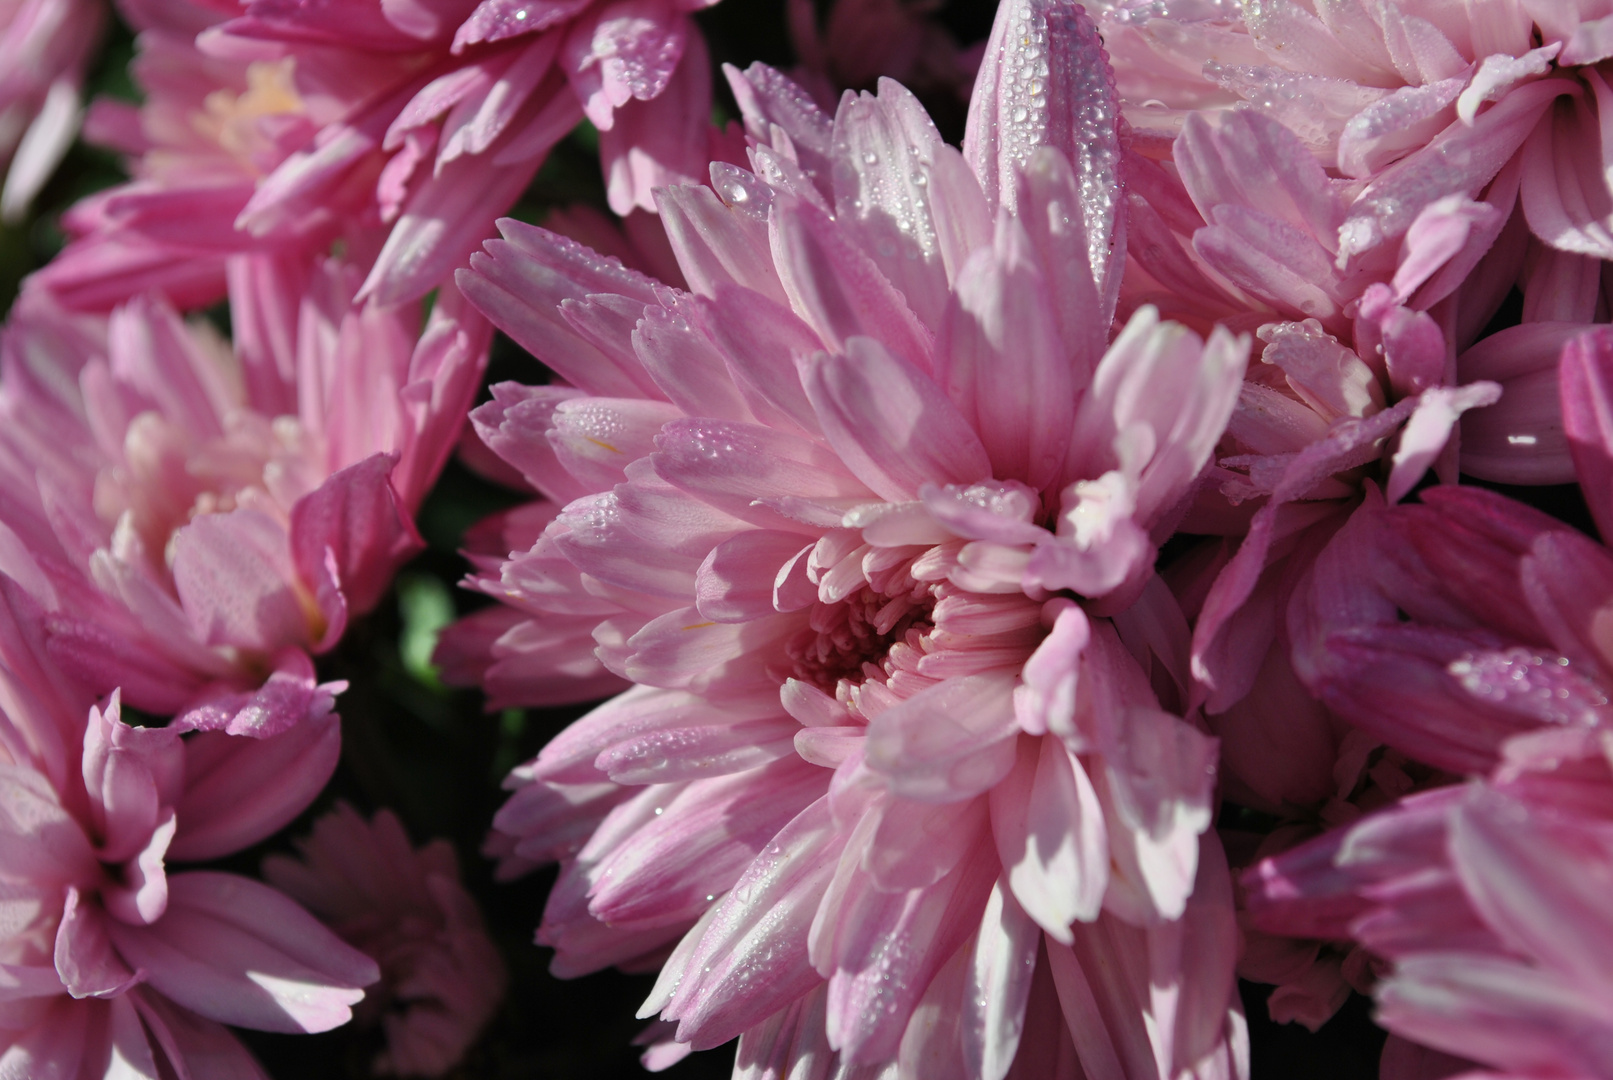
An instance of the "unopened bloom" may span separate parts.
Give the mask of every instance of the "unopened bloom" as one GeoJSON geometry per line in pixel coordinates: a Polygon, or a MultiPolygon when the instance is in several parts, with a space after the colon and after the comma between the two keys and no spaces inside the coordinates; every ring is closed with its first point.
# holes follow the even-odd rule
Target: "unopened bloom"
{"type": "Polygon", "coordinates": [[[269,249],[316,252],[358,228],[383,234],[361,294],[385,304],[417,299],[445,281],[527,186],[551,148],[586,116],[598,129],[613,209],[652,208],[651,186],[687,178],[708,159],[710,77],[704,44],[688,13],[705,0],[634,0],[533,5],[495,0],[401,5],[364,0],[312,5],[253,0],[231,18],[189,3],[147,4],[131,0],[124,7],[142,31],[135,72],[147,95],[144,105],[98,104],[90,133],[131,154],[134,181],[86,199],[64,222],[76,239],[38,280],[70,306],[103,309],[137,292],[157,288],[184,306],[217,298],[224,255],[269,249]]]}
{"type": "Polygon", "coordinates": [[[172,1075],[260,1077],[262,1071],[222,1024],[285,1032],[318,1032],[343,1024],[378,973],[372,960],[342,942],[287,896],[252,879],[211,871],[174,872],[174,863],[217,858],[258,842],[286,824],[313,799],[335,768],[340,742],[338,719],[326,713],[266,739],[131,726],[123,721],[117,693],[102,708],[85,705],[81,690],[54,671],[32,631],[25,594],[7,579],[0,675],[6,687],[5,713],[0,713],[0,875],[8,912],[0,937],[7,992],[0,1006],[0,1068],[6,1075],[99,1078],[172,1075]]]}
{"type": "Polygon", "coordinates": [[[0,6],[0,181],[0,218],[9,223],[19,219],[67,150],[78,130],[80,115],[80,91],[85,69],[100,38],[105,11],[97,0],[9,0],[0,6]]]}
{"type": "Polygon", "coordinates": [[[455,1066],[496,1010],[508,981],[502,960],[487,935],[474,901],[461,885],[453,848],[440,839],[415,850],[395,815],[383,809],[367,821],[345,803],[317,821],[310,836],[296,841],[301,857],[269,856],[263,866],[265,880],[295,899],[344,939],[380,964],[381,982],[370,990],[359,1010],[360,1020],[381,1021],[388,1041],[375,1063],[377,1073],[407,1076],[440,1076],[455,1066]]]}
{"type": "Polygon", "coordinates": [[[354,305],[358,273],[336,259],[310,266],[256,256],[232,264],[234,349],[201,324],[187,324],[162,302],[140,297],[106,317],[65,315],[39,297],[24,297],[5,332],[0,402],[5,528],[14,541],[4,567],[40,604],[52,654],[67,672],[101,694],[121,685],[125,701],[161,716],[192,709],[188,723],[268,733],[329,702],[327,689],[315,686],[308,654],[334,646],[348,620],[377,604],[395,568],[421,546],[411,518],[452,447],[485,359],[490,328],[446,287],[422,330],[417,308],[354,305]]]}
{"type": "Polygon", "coordinates": [[[517,770],[493,847],[516,869],[555,857],[564,863],[539,933],[563,975],[670,954],[644,1012],[677,1022],[651,1061],[739,1038],[738,1069],[784,1071],[822,1061],[1002,1078],[1017,1059],[1033,1073],[1078,1059],[1126,1076],[1239,1075],[1246,1066],[1231,974],[1235,937],[1223,856],[1209,831],[1215,743],[1159,702],[1184,696],[1185,625],[1152,569],[1155,549],[1216,444],[1241,381],[1247,342],[1218,331],[1206,341],[1143,310],[1108,344],[1124,225],[1117,109],[1096,32],[1074,3],[1004,4],[983,66],[963,155],[942,143],[916,99],[890,80],[826,118],[802,91],[762,65],[729,76],[745,114],[753,171],[714,164],[712,186],[663,189],[660,210],[690,293],[671,289],[558,237],[510,221],[460,279],[467,297],[568,381],[538,388],[503,383],[474,417],[485,441],[547,498],[493,526],[515,553],[477,579],[511,608],[470,619],[444,646],[462,662],[484,645],[505,689],[582,698],[605,678],[632,683],[517,770]],[[1144,1001],[1126,987],[1161,987],[1144,1001]]]}

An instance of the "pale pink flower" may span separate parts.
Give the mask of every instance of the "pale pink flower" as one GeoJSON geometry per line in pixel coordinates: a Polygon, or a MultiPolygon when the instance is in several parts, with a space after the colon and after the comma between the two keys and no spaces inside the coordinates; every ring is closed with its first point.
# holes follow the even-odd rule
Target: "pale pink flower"
{"type": "Polygon", "coordinates": [[[1293,130],[1323,165],[1350,180],[1359,194],[1345,217],[1334,224],[1339,267],[1402,236],[1424,209],[1452,193],[1474,198],[1499,172],[1516,170],[1529,227],[1549,247],[1588,262],[1613,257],[1613,194],[1603,173],[1613,146],[1604,146],[1600,128],[1608,92],[1605,69],[1613,44],[1605,23],[1613,10],[1604,0],[1524,0],[1508,4],[1286,0],[1240,5],[1210,0],[1102,2],[1101,27],[1113,52],[1128,117],[1148,141],[1171,138],[1194,113],[1233,105],[1268,116],[1293,130]]]}
{"type": "Polygon", "coordinates": [[[295,841],[302,859],[271,854],[263,863],[265,880],[298,901],[346,941],[377,961],[382,975],[358,1010],[359,1022],[382,1022],[388,1043],[373,1065],[377,1073],[407,1076],[441,1076],[456,1065],[498,1007],[508,981],[503,962],[487,935],[475,903],[460,883],[458,865],[451,845],[440,839],[415,850],[397,817],[383,809],[368,822],[345,803],[315,822],[311,836],[295,841]]]}
{"type": "MultiPolygon", "coordinates": [[[[1487,492],[1445,486],[1423,492],[1423,506],[1390,507],[1370,498],[1314,560],[1285,610],[1295,670],[1309,692],[1366,736],[1365,747],[1383,743],[1392,749],[1369,770],[1375,778],[1399,754],[1447,772],[1400,774],[1403,790],[1451,779],[1450,774],[1490,774],[1499,791],[1613,817],[1613,802],[1580,784],[1581,767],[1566,764],[1597,750],[1608,713],[1613,658],[1598,629],[1613,601],[1613,554],[1554,519],[1487,492]]],[[[1257,938],[1272,933],[1352,940],[1380,957],[1399,961],[1395,919],[1453,927],[1471,924],[1471,916],[1413,888],[1417,868],[1366,837],[1418,820],[1411,807],[1436,807],[1443,822],[1465,798],[1456,788],[1408,798],[1405,808],[1280,857],[1275,865],[1306,880],[1289,895],[1265,869],[1247,914],[1257,938]],[[1336,852],[1338,866],[1360,861],[1364,877],[1321,880],[1336,852]],[[1409,907],[1354,923],[1372,904],[1409,907]],[[1332,920],[1327,926],[1300,927],[1304,918],[1332,920]]],[[[1608,448],[1613,434],[1613,340],[1602,330],[1571,341],[1564,353],[1562,391],[1567,434],[1593,514],[1604,529],[1613,522],[1608,448]]],[[[1268,964],[1265,976],[1297,994],[1301,983],[1327,981],[1316,961],[1316,942],[1295,941],[1286,947],[1298,961],[1287,974],[1268,964]]],[[[1484,964],[1449,958],[1456,981],[1483,977],[1484,964]]],[[[1452,1052],[1465,1052],[1463,1043],[1424,1037],[1408,1025],[1406,1033],[1452,1052]]],[[[1429,989],[1411,982],[1410,996],[1430,1005],[1429,989]]],[[[1506,1056],[1468,1055],[1513,1067],[1506,1056]]],[[[1450,880],[1423,865],[1427,881],[1450,880]]],[[[1264,949],[1274,959],[1284,947],[1273,942],[1264,949]]],[[[1294,841],[1271,838],[1277,851],[1294,841]]],[[[1419,859],[1444,859],[1424,849],[1419,859]]],[[[1486,921],[1490,910],[1475,898],[1486,921]]]]}
{"type": "Polygon", "coordinates": [[[99,0],[5,0],[0,5],[0,181],[0,219],[10,224],[20,219],[73,141],[81,118],[80,94],[84,71],[100,39],[106,11],[99,0]]]}
{"type": "MultiPolygon", "coordinates": [[[[1386,973],[1375,989],[1378,1022],[1405,1039],[1518,1076],[1597,1078],[1613,1074],[1613,920],[1604,901],[1613,878],[1613,736],[1600,728],[1568,725],[1515,736],[1505,743],[1489,779],[1412,796],[1400,805],[1260,864],[1247,876],[1252,922],[1273,933],[1356,941],[1386,961],[1386,973]]],[[[1384,1077],[1413,1080],[1429,1074],[1414,1053],[1386,1047],[1384,1077]]]]}
{"type": "MultiPolygon", "coordinates": [[[[1287,611],[1295,671],[1311,692],[1358,727],[1415,759],[1455,773],[1487,773],[1494,767],[1503,740],[1543,725],[1599,724],[1606,709],[1608,678],[1613,662],[1599,628],[1613,596],[1613,553],[1563,523],[1486,491],[1444,486],[1423,491],[1421,506],[1388,507],[1369,499],[1320,555],[1287,611]]],[[[1562,393],[1567,433],[1591,511],[1605,533],[1613,524],[1613,473],[1608,470],[1613,392],[1613,336],[1603,330],[1575,339],[1563,353],[1562,393]]]]}
{"type": "Polygon", "coordinates": [[[253,0],[236,9],[129,1],[126,14],[143,29],[135,72],[147,95],[143,106],[98,102],[89,133],[130,154],[135,181],[87,199],[64,222],[77,239],[38,279],[71,306],[102,308],[155,287],[183,306],[218,296],[223,255],[266,248],[317,251],[356,228],[379,229],[385,236],[360,293],[386,304],[419,298],[448,278],[528,185],[551,147],[586,116],[598,130],[612,209],[652,208],[651,187],[692,177],[709,159],[710,74],[705,46],[688,13],[709,0],[628,0],[535,4],[506,0],[455,0],[427,5],[350,0],[315,5],[253,0]]]}
{"type": "Polygon", "coordinates": [[[0,611],[0,882],[8,911],[0,939],[6,994],[0,1009],[0,1071],[8,1076],[102,1078],[130,1076],[261,1077],[263,1072],[222,1024],[285,1032],[320,1032],[344,1023],[378,973],[372,960],[343,943],[285,895],[251,879],[212,871],[173,872],[175,863],[218,858],[260,841],[286,824],[312,800],[336,767],[341,742],[338,718],[326,713],[265,739],[124,724],[116,692],[103,709],[85,705],[82,691],[53,671],[29,618],[29,601],[13,582],[0,578],[5,600],[0,611]]]}
{"type": "Polygon", "coordinates": [[[329,703],[329,689],[315,686],[309,654],[333,647],[349,620],[377,604],[397,566],[422,546],[411,519],[453,445],[485,360],[491,328],[447,285],[423,327],[415,304],[386,309],[352,303],[359,273],[336,259],[309,266],[271,257],[243,257],[231,263],[233,349],[202,323],[187,324],[162,302],[140,297],[106,317],[62,315],[42,297],[24,295],[5,334],[0,401],[5,552],[1,565],[41,606],[52,654],[67,672],[101,694],[120,685],[128,703],[163,716],[186,711],[188,724],[269,733],[329,703]]]}
{"type": "Polygon", "coordinates": [[[1430,469],[1449,483],[1460,473],[1511,483],[1563,483],[1574,477],[1555,387],[1561,345],[1606,310],[1599,275],[1588,290],[1566,289],[1547,272],[1530,278],[1531,239],[1518,202],[1518,168],[1508,167],[1476,201],[1457,191],[1426,206],[1396,246],[1367,253],[1340,270],[1338,228],[1350,213],[1352,190],[1329,177],[1294,133],[1255,109],[1186,116],[1169,167],[1134,157],[1128,292],[1190,317],[1255,327],[1266,347],[1243,387],[1212,473],[1181,527],[1187,532],[1244,537],[1235,554],[1213,553],[1177,576],[1194,623],[1193,670],[1211,727],[1223,738],[1226,765],[1250,804],[1282,813],[1349,793],[1362,764],[1363,746],[1342,744],[1347,727],[1307,694],[1290,671],[1282,613],[1295,583],[1360,499],[1364,480],[1377,478],[1391,503],[1405,497],[1430,469]],[[1526,315],[1531,321],[1481,338],[1523,265],[1526,315]],[[1567,292],[1574,300],[1551,312],[1534,303],[1567,292]]]}
{"type": "Polygon", "coordinates": [[[663,189],[660,213],[691,292],[676,291],[559,237],[511,221],[459,279],[468,297],[570,384],[500,387],[474,417],[485,441],[547,498],[490,525],[478,584],[509,604],[461,623],[443,646],[468,675],[478,653],[502,700],[581,700],[624,681],[632,687],[577,722],[514,775],[492,846],[510,873],[557,857],[564,863],[539,932],[564,976],[615,964],[662,967],[644,1013],[677,1022],[647,1032],[652,1066],[739,1037],[737,1076],[869,1065],[926,1075],[1039,1076],[1077,1068],[1123,1077],[1243,1076],[1247,1050],[1231,976],[1236,939],[1224,859],[1209,827],[1216,747],[1191,723],[1159,706],[1185,696],[1187,627],[1151,564],[1220,435],[1241,381],[1247,343],[1219,330],[1207,342],[1142,310],[1107,344],[1123,242],[1118,113],[1096,32],[1075,3],[1005,3],[984,61],[963,154],[942,143],[917,101],[896,82],[845,100],[832,120],[778,73],[758,65],[729,77],[744,111],[754,172],[716,163],[712,186],[663,189]]]}

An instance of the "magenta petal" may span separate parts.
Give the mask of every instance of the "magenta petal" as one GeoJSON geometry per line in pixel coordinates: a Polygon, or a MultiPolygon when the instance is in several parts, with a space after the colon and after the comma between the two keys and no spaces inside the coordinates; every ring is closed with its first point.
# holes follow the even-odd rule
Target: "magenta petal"
{"type": "Polygon", "coordinates": [[[338,583],[346,599],[347,610],[356,616],[366,613],[379,601],[398,566],[425,546],[409,517],[399,505],[389,478],[397,459],[390,454],[375,454],[338,472],[292,506],[290,530],[292,557],[305,582],[318,581],[327,550],[334,554],[338,583]]]}
{"type": "Polygon", "coordinates": [[[1563,424],[1583,492],[1599,530],[1604,537],[1613,535],[1613,335],[1603,331],[1592,331],[1568,343],[1563,349],[1560,371],[1563,424]]]}
{"type": "Polygon", "coordinates": [[[245,738],[220,732],[201,732],[187,740],[187,784],[176,808],[180,826],[168,854],[171,859],[186,861],[214,858],[246,848],[285,826],[313,800],[334,772],[340,753],[340,723],[336,716],[327,715],[306,720],[278,734],[262,738],[245,738]]]}
{"type": "Polygon", "coordinates": [[[248,508],[198,517],[174,534],[173,572],[176,590],[198,638],[207,643],[271,652],[284,645],[301,644],[310,638],[308,618],[294,584],[297,578],[284,529],[264,513],[248,508]]]}
{"type": "Polygon", "coordinates": [[[92,900],[87,901],[77,888],[69,888],[55,940],[55,965],[62,984],[74,998],[97,997],[115,997],[124,993],[143,980],[145,973],[132,970],[114,950],[105,925],[106,913],[92,900]]]}
{"type": "Polygon", "coordinates": [[[380,978],[375,963],[337,938],[294,902],[265,885],[232,874],[194,872],[170,877],[170,905],[165,917],[149,927],[108,926],[114,943],[125,960],[147,971],[149,985],[176,1003],[209,1018],[241,1026],[281,1032],[322,1032],[350,1020],[350,1007],[364,996],[361,988],[380,978]]]}
{"type": "Polygon", "coordinates": [[[318,684],[314,679],[313,664],[306,654],[296,649],[285,649],[273,658],[274,670],[256,690],[215,689],[193,702],[175,719],[174,727],[180,730],[223,731],[231,735],[265,738],[287,731],[306,720],[316,720],[330,713],[334,707],[334,695],[346,689],[346,682],[318,684]]]}

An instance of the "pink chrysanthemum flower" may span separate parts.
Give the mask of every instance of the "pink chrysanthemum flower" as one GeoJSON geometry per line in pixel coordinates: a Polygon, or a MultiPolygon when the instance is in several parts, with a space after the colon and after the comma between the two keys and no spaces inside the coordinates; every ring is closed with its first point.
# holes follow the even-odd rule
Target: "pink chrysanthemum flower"
{"type": "Polygon", "coordinates": [[[238,6],[128,0],[124,10],[142,32],[134,70],[147,95],[142,106],[97,102],[88,133],[130,154],[135,181],[86,199],[64,222],[77,239],[38,279],[70,306],[102,308],[154,287],[185,307],[218,296],[225,254],[266,248],[316,251],[356,227],[379,228],[386,236],[361,291],[385,305],[419,298],[448,278],[528,185],[551,147],[586,116],[597,129],[613,209],[652,208],[651,186],[690,178],[709,161],[710,73],[705,46],[688,13],[709,0],[631,0],[531,5],[509,0],[459,0],[429,5],[357,0],[305,5],[256,0],[238,6]]]}
{"type": "Polygon", "coordinates": [[[1505,166],[1517,170],[1529,227],[1542,242],[1587,264],[1613,256],[1613,193],[1603,172],[1609,151],[1600,132],[1609,101],[1606,68],[1613,46],[1604,22],[1613,11],[1604,0],[1534,0],[1494,5],[1269,0],[1243,5],[1212,0],[1109,0],[1099,18],[1115,61],[1128,116],[1144,136],[1171,138],[1194,113],[1235,105],[1271,117],[1296,132],[1323,165],[1349,180],[1360,194],[1346,217],[1335,225],[1339,264],[1402,237],[1425,207],[1452,193],[1474,198],[1505,166]]]}
{"type": "Polygon", "coordinates": [[[105,11],[97,0],[8,0],[0,5],[0,182],[0,221],[18,221],[66,152],[78,130],[80,118],[80,91],[85,69],[101,35],[105,11]]]}
{"type": "Polygon", "coordinates": [[[285,1032],[317,1032],[343,1024],[378,972],[372,960],[342,942],[287,896],[250,878],[210,871],[174,872],[173,863],[218,858],[260,841],[286,824],[312,800],[335,769],[341,740],[335,715],[316,716],[282,734],[262,739],[131,726],[122,721],[116,692],[104,709],[87,706],[78,689],[53,671],[28,617],[29,601],[12,581],[0,580],[5,596],[0,637],[0,853],[0,883],[6,911],[0,939],[6,993],[0,1007],[0,1074],[22,1077],[228,1076],[257,1079],[263,1072],[222,1024],[285,1032]]]}
{"type": "Polygon", "coordinates": [[[475,903],[461,884],[453,848],[440,839],[415,850],[397,818],[383,809],[368,822],[345,803],[317,821],[309,838],[296,841],[302,859],[270,855],[262,868],[266,880],[313,912],[320,920],[379,964],[382,976],[357,1011],[360,1022],[382,1022],[388,1043],[373,1065],[377,1074],[440,1077],[455,1066],[492,1016],[504,994],[508,974],[485,930],[475,903]]]}
{"type": "MultiPolygon", "coordinates": [[[[1376,954],[1385,970],[1375,989],[1378,1022],[1407,1040],[1498,1069],[1504,1076],[1595,1078],[1613,1073],[1613,920],[1604,901],[1613,882],[1613,735],[1599,728],[1574,725],[1515,736],[1503,744],[1493,774],[1484,780],[1415,795],[1395,807],[1262,863],[1247,875],[1252,923],[1272,933],[1355,941],[1376,954]]],[[[1399,1066],[1386,1051],[1385,1080],[1420,1080],[1413,1060],[1399,1066]]],[[[1437,1076],[1460,1072],[1460,1061],[1449,1061],[1437,1076]]],[[[1499,1074],[1463,1073],[1472,1080],[1499,1074]]]]}
{"type": "Polygon", "coordinates": [[[354,306],[358,272],[335,259],[307,267],[266,257],[232,263],[234,349],[200,323],[188,325],[161,302],[140,298],[105,317],[63,315],[40,298],[23,297],[4,336],[0,388],[0,486],[6,493],[0,516],[8,542],[3,567],[41,606],[52,654],[67,672],[101,694],[120,686],[129,704],[164,716],[188,710],[191,725],[270,733],[312,709],[329,708],[328,691],[315,686],[308,654],[332,647],[348,620],[378,603],[395,568],[421,546],[411,518],[451,449],[484,364],[491,328],[449,286],[440,295],[423,330],[417,307],[354,306]]]}
{"type": "MultiPolygon", "coordinates": [[[[1369,771],[1390,790],[1445,782],[1463,774],[1502,776],[1554,770],[1545,751],[1578,729],[1593,733],[1606,724],[1613,659],[1598,628],[1613,599],[1613,554],[1557,520],[1495,495],[1470,488],[1440,487],[1423,492],[1422,505],[1390,507],[1371,497],[1315,558],[1278,614],[1292,641],[1293,671],[1320,706],[1354,726],[1357,753],[1382,744],[1390,749],[1369,771]],[[1393,761],[1424,763],[1402,772],[1393,761]]],[[[1613,445],[1613,339],[1601,331],[1571,341],[1564,354],[1562,396],[1568,438],[1591,510],[1604,531],[1613,525],[1608,446],[1613,445]]],[[[1316,877],[1279,919],[1261,913],[1276,894],[1255,889],[1249,915],[1255,931],[1355,940],[1380,956],[1398,957],[1393,945],[1340,929],[1373,902],[1397,904],[1395,889],[1361,880],[1340,888],[1363,891],[1355,910],[1339,914],[1311,886],[1326,888],[1316,877]],[[1319,919],[1340,916],[1326,935],[1294,928],[1307,911],[1319,919]]],[[[1318,967],[1297,963],[1283,990],[1326,997],[1324,982],[1347,976],[1334,961],[1330,977],[1318,967]]],[[[1318,875],[1333,852],[1373,843],[1334,837],[1301,850],[1325,853],[1322,863],[1300,853],[1278,861],[1318,875]]],[[[1544,799],[1579,798],[1570,782],[1543,776],[1529,782],[1544,799]]],[[[1377,866],[1368,855],[1362,872],[1374,880],[1412,872],[1404,863],[1377,866]]],[[[1416,805],[1446,809],[1462,801],[1458,792],[1419,796],[1416,805]]],[[[1332,824],[1349,824],[1350,816],[1334,812],[1332,824]]],[[[1413,820],[1397,810],[1390,821],[1413,820]]]]}
{"type": "Polygon", "coordinates": [[[1215,744],[1157,700],[1184,696],[1185,625],[1151,566],[1216,442],[1242,379],[1247,343],[1219,330],[1207,341],[1140,311],[1106,349],[1123,237],[1118,119],[1103,51],[1079,5],[1028,0],[1000,8],[962,154],[943,144],[914,98],[892,81],[823,117],[804,93],[764,66],[729,75],[744,110],[754,172],[715,164],[712,186],[663,189],[660,210],[691,293],[670,289],[556,236],[512,222],[460,278],[468,297],[570,384],[500,387],[474,417],[488,444],[548,498],[487,527],[516,552],[477,580],[509,605],[469,619],[443,645],[461,677],[481,667],[500,700],[586,699],[609,683],[633,686],[571,727],[515,775],[494,846],[515,869],[554,857],[564,864],[539,933],[561,974],[667,960],[644,1012],[668,1019],[651,1063],[740,1037],[736,1075],[781,1076],[796,1068],[898,1067],[923,1075],[1036,1076],[1076,1066],[1128,1076],[1239,1076],[1248,1067],[1231,974],[1235,942],[1227,875],[1210,826],[1215,744]]]}
{"type": "Polygon", "coordinates": [[[1400,243],[1341,262],[1339,232],[1360,192],[1330,177],[1294,132],[1249,108],[1186,116],[1167,162],[1134,157],[1127,303],[1146,298],[1189,318],[1253,327],[1267,346],[1242,390],[1210,481],[1181,525],[1185,531],[1242,538],[1235,552],[1211,549],[1175,577],[1194,625],[1193,671],[1212,729],[1223,738],[1224,761],[1247,803],[1280,812],[1317,805],[1349,789],[1357,766],[1342,761],[1361,747],[1343,745],[1349,727],[1307,696],[1287,665],[1288,639],[1280,616],[1294,584],[1362,498],[1362,483],[1376,470],[1391,503],[1405,497],[1430,469],[1450,483],[1461,473],[1508,483],[1563,483],[1574,476],[1554,384],[1560,347],[1607,309],[1598,277],[1588,290],[1569,288],[1554,273],[1528,264],[1531,241],[1519,197],[1520,165],[1507,166],[1474,200],[1456,183],[1417,214],[1400,243]],[[1526,323],[1482,336],[1521,273],[1526,323]]]}

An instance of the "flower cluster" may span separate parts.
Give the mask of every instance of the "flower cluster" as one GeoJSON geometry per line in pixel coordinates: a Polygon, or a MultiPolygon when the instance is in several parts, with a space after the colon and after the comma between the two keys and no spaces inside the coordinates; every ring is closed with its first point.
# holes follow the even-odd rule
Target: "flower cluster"
{"type": "MultiPolygon", "coordinates": [[[[928,5],[889,0],[778,3],[801,66],[723,66],[738,121],[718,127],[702,0],[118,0],[141,101],[96,100],[84,136],[121,154],[130,178],[71,207],[63,251],[23,285],[0,334],[0,1077],[240,1079],[266,1074],[231,1028],[320,1033],[357,1018],[373,1073],[441,1077],[474,1056],[514,980],[449,841],[411,842],[411,799],[360,813],[393,766],[336,715],[396,675],[383,648],[395,576],[427,547],[421,510],[476,473],[520,492],[463,534],[466,614],[398,651],[425,695],[474,686],[491,711],[569,708],[571,722],[510,773],[483,849],[502,881],[557,863],[536,936],[561,979],[614,967],[656,975],[638,1014],[647,1069],[733,1043],[735,1078],[1247,1080],[1258,1057],[1237,980],[1271,983],[1270,1017],[1320,1028],[1358,991],[1375,997],[1385,1079],[1613,1080],[1613,365],[1612,5],[1560,0],[1000,0],[988,40],[967,50],[928,5]],[[599,156],[600,206],[552,207],[547,229],[507,216],[564,139],[599,156]],[[484,382],[497,331],[536,360],[526,381],[484,382]],[[921,102],[968,102],[956,146],[921,102]]],[[[0,0],[0,214],[20,216],[71,143],[102,12],[85,0],[0,0]]]]}

